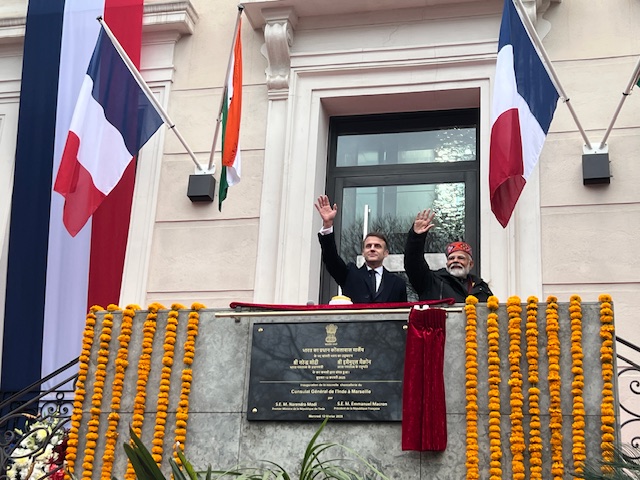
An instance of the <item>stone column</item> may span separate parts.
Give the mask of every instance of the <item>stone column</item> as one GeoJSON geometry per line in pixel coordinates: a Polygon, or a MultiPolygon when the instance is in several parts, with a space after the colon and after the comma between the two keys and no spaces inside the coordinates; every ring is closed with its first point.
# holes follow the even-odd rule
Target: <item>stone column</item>
{"type": "Polygon", "coordinates": [[[290,48],[293,42],[293,30],[298,19],[292,8],[264,9],[263,14],[266,21],[264,28],[265,43],[261,51],[268,61],[268,65],[265,71],[268,90],[268,108],[266,138],[264,156],[264,168],[260,215],[260,223],[254,292],[254,301],[265,303],[285,302],[278,293],[278,258],[283,254],[277,239],[281,237],[281,221],[283,178],[285,174],[286,140],[290,69],[290,48]]]}

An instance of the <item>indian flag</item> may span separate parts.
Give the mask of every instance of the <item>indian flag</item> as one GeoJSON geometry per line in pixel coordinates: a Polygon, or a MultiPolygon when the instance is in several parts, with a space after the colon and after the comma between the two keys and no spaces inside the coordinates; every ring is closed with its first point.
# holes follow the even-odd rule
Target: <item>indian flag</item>
{"type": "Polygon", "coordinates": [[[239,183],[241,176],[241,161],[239,145],[239,137],[242,97],[242,59],[241,36],[241,19],[238,23],[235,41],[230,62],[231,66],[223,95],[225,96],[222,107],[222,167],[219,191],[219,209],[221,212],[222,202],[226,199],[228,187],[239,183]]]}

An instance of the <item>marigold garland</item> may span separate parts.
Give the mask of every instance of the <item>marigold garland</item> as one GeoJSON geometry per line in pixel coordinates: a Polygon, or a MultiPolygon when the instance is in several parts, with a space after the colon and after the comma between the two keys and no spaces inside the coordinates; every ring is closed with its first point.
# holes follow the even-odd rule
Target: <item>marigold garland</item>
{"type": "MultiPolygon", "coordinates": [[[[184,345],[184,353],[183,362],[184,366],[181,376],[181,389],[179,402],[176,414],[175,443],[183,452],[186,439],[187,423],[189,415],[189,396],[191,389],[192,376],[193,374],[191,366],[195,356],[195,342],[198,334],[199,318],[199,310],[206,308],[203,304],[197,303],[193,303],[191,307],[192,311],[190,312],[187,327],[187,336],[184,345]]],[[[177,450],[174,450],[174,458],[180,465],[180,461],[177,454],[177,450]]]]}
{"type": "Polygon", "coordinates": [[[135,315],[135,311],[141,308],[137,305],[128,305],[123,312],[120,334],[118,337],[119,347],[116,357],[115,364],[115,372],[112,387],[112,391],[111,410],[107,418],[108,426],[105,436],[106,440],[101,473],[101,480],[111,480],[112,476],[111,474],[115,457],[116,444],[118,436],[117,429],[120,417],[119,414],[126,370],[128,366],[128,350],[132,332],[133,316],[135,315]]]}
{"type": "Polygon", "coordinates": [[[500,428],[500,422],[501,418],[500,409],[500,391],[499,387],[500,381],[499,332],[497,311],[499,307],[499,302],[496,296],[492,296],[488,298],[487,305],[489,312],[487,320],[488,364],[488,381],[489,385],[488,394],[489,422],[490,458],[490,466],[489,471],[491,480],[500,480],[502,476],[501,460],[502,456],[500,428]]]}
{"type": "Polygon", "coordinates": [[[560,350],[558,312],[557,298],[552,295],[547,298],[546,321],[547,341],[548,345],[547,349],[549,369],[548,377],[549,385],[549,416],[551,439],[551,447],[552,459],[551,472],[553,479],[562,480],[564,472],[564,467],[562,455],[562,444],[563,440],[562,431],[562,420],[560,364],[560,350]]]}
{"type": "Polygon", "coordinates": [[[93,305],[87,314],[83,336],[81,353],[79,357],[79,367],[74,396],[73,408],[68,436],[65,460],[66,465],[65,472],[65,479],[70,480],[75,468],[75,463],[77,456],[79,436],[78,434],[80,425],[82,418],[82,409],[86,394],[85,386],[89,367],[91,349],[93,344],[94,334],[94,329],[96,321],[96,312],[102,310],[102,307],[93,305]]]}
{"type": "MultiPolygon", "coordinates": [[[[141,347],[141,353],[138,364],[136,394],[134,400],[131,427],[139,438],[141,434],[144,418],[144,414],[146,406],[146,388],[149,377],[151,366],[151,357],[153,350],[153,341],[156,330],[157,313],[159,309],[163,309],[165,307],[158,303],[153,303],[148,306],[148,311],[147,316],[143,325],[143,337],[141,347]]],[[[136,474],[130,461],[128,461],[125,476],[125,480],[132,480],[136,478],[136,474]]]]}
{"type": "Polygon", "coordinates": [[[614,371],[614,329],[613,319],[612,300],[611,296],[607,294],[599,295],[600,309],[600,316],[601,328],[600,326],[601,347],[600,351],[601,355],[602,377],[603,381],[601,413],[601,444],[602,458],[604,462],[611,462],[614,457],[615,423],[615,415],[613,385],[614,371]]]}
{"type": "Polygon", "coordinates": [[[96,447],[99,436],[98,432],[99,428],[102,400],[106,376],[106,368],[109,356],[109,346],[111,338],[113,323],[113,311],[120,310],[117,305],[110,304],[107,308],[107,313],[103,316],[102,328],[99,339],[100,341],[100,346],[97,357],[95,378],[93,386],[93,392],[91,400],[90,419],[88,423],[84,455],[82,480],[91,480],[92,476],[96,447]]]}
{"type": "Polygon", "coordinates": [[[521,316],[522,310],[520,297],[512,296],[507,300],[507,311],[509,319],[508,327],[509,339],[509,356],[510,374],[509,383],[510,391],[511,423],[510,448],[512,455],[512,474],[514,480],[525,480],[525,475],[524,457],[525,445],[523,422],[523,412],[524,398],[522,392],[523,383],[520,362],[522,355],[520,346],[521,340],[521,316]]]}
{"type": "Polygon", "coordinates": [[[534,296],[530,296],[527,300],[527,312],[526,329],[528,373],[529,388],[528,391],[528,401],[530,421],[529,422],[529,450],[530,480],[542,480],[542,449],[540,411],[539,404],[540,390],[538,385],[539,381],[539,368],[538,361],[539,357],[538,342],[538,298],[534,296]]]}
{"type": "Polygon", "coordinates": [[[170,382],[176,342],[179,310],[185,307],[179,304],[172,304],[168,315],[163,347],[164,353],[162,360],[162,370],[158,395],[155,425],[151,451],[154,461],[160,466],[164,449],[164,441],[169,400],[170,382]]]}
{"type": "Polygon", "coordinates": [[[572,372],[573,376],[572,387],[572,414],[573,418],[572,427],[572,445],[573,464],[575,472],[582,472],[586,456],[585,431],[585,417],[586,415],[583,395],[584,381],[582,338],[582,322],[581,299],[579,295],[571,295],[569,309],[571,328],[571,338],[572,372]]]}
{"type": "Polygon", "coordinates": [[[466,324],[465,350],[466,354],[465,370],[466,386],[466,464],[467,472],[466,476],[467,480],[476,480],[480,478],[479,472],[478,441],[478,411],[477,396],[478,392],[477,388],[478,384],[477,341],[477,311],[476,306],[478,299],[473,296],[467,296],[466,301],[465,310],[467,323],[466,324]]]}
{"type": "MultiPolygon", "coordinates": [[[[524,451],[526,447],[523,423],[524,415],[523,377],[521,366],[522,307],[519,297],[510,297],[507,302],[509,346],[511,426],[510,439],[513,479],[525,479],[524,451]]],[[[559,320],[557,298],[550,295],[547,300],[546,321],[548,365],[551,469],[553,479],[560,479],[564,476],[561,395],[559,320]]],[[[465,374],[466,384],[466,455],[467,479],[479,480],[478,411],[478,391],[477,298],[470,296],[466,301],[465,374]]],[[[529,457],[529,479],[542,479],[542,449],[540,413],[539,359],[538,299],[530,296],[527,301],[526,336],[526,351],[528,371],[529,457]]],[[[500,334],[498,326],[499,300],[493,296],[487,300],[488,311],[487,327],[489,399],[490,480],[502,479],[502,460],[500,400],[500,334]]],[[[584,386],[581,297],[573,294],[570,299],[569,311],[571,331],[572,381],[572,454],[574,471],[580,472],[586,460],[584,386]]],[[[600,315],[601,359],[603,384],[601,411],[601,443],[602,457],[605,462],[613,460],[615,435],[614,380],[614,334],[612,302],[610,295],[600,295],[600,315]]],[[[82,479],[90,480],[92,476],[113,323],[113,312],[120,308],[110,304],[103,320],[87,429],[82,479]]],[[[132,331],[132,319],[138,306],[130,305],[124,311],[115,364],[115,372],[101,476],[101,480],[109,480],[113,466],[125,372],[128,364],[128,349],[132,331]]],[[[186,307],[174,303],[168,316],[163,348],[162,369],[151,455],[159,466],[162,462],[171,376],[177,334],[179,310],[186,307]]],[[[79,439],[78,435],[86,393],[85,388],[95,333],[96,313],[103,308],[94,305],[87,314],[66,454],[66,480],[73,474],[77,459],[79,439]]],[[[185,445],[196,338],[198,334],[199,311],[206,306],[195,302],[189,315],[184,350],[180,397],[176,411],[175,442],[183,450],[185,445]]],[[[152,348],[158,309],[165,308],[159,304],[152,304],[143,327],[142,353],[139,360],[137,390],[133,411],[132,427],[137,434],[141,434],[146,402],[146,388],[150,372],[152,348]]],[[[136,476],[129,464],[125,478],[132,479],[136,476]]]]}

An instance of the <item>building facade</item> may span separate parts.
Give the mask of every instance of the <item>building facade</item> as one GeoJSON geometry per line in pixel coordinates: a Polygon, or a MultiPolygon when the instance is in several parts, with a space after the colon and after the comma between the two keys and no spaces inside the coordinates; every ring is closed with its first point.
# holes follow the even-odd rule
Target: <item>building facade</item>
{"type": "MultiPolygon", "coordinates": [[[[322,224],[312,204],[324,192],[339,200],[343,214],[341,229],[362,221],[357,210],[365,203],[373,216],[412,215],[435,204],[437,185],[454,185],[450,202],[441,190],[440,208],[463,201],[464,231],[475,247],[479,273],[503,302],[511,295],[557,296],[561,302],[578,293],[586,301],[596,301],[600,292],[613,295],[618,334],[639,345],[633,307],[640,285],[640,261],[636,249],[640,235],[640,164],[634,157],[640,146],[640,106],[634,94],[626,100],[607,142],[611,174],[611,184],[584,186],[582,174],[583,137],[561,99],[538,165],[524,191],[509,225],[503,230],[491,213],[487,181],[493,85],[502,0],[403,0],[351,1],[266,0],[245,2],[242,30],[244,76],[241,133],[242,181],[231,189],[221,212],[215,203],[192,203],[186,195],[189,174],[194,174],[193,162],[170,131],[160,130],[139,156],[136,187],[120,305],[200,301],[210,307],[226,307],[232,301],[291,304],[324,301],[334,288],[323,275],[316,233],[322,224]],[[373,135],[441,130],[470,132],[469,142],[462,150],[464,158],[446,159],[440,142],[436,149],[396,138],[380,147],[373,135]],[[412,160],[412,155],[435,155],[436,160],[412,160]],[[355,146],[343,140],[361,135],[355,146]]],[[[148,0],[145,4],[141,72],[203,164],[208,161],[233,33],[237,3],[224,0],[148,0]]],[[[599,146],[640,55],[640,4],[634,0],[558,1],[531,0],[523,2],[592,145],[599,146]]],[[[6,271],[13,166],[19,104],[22,48],[27,0],[5,0],[0,8],[0,270],[6,271]]],[[[220,144],[214,156],[219,179],[220,144]]]]}

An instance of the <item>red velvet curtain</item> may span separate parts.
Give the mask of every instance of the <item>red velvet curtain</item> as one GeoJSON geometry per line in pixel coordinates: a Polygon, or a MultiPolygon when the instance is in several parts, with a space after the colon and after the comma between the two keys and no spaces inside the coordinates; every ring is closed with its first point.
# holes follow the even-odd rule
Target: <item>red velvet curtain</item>
{"type": "Polygon", "coordinates": [[[433,308],[421,309],[414,308],[410,311],[405,356],[404,379],[403,387],[402,450],[431,451],[445,451],[447,443],[446,407],[443,370],[444,364],[444,351],[446,335],[446,312],[442,309],[433,308]]]}

